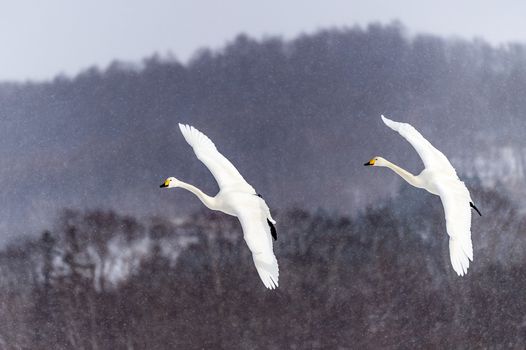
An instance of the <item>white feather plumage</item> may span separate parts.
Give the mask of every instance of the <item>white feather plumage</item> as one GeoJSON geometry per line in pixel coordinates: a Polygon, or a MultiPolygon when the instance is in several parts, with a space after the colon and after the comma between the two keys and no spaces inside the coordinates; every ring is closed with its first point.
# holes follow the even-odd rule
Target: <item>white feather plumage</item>
{"type": "Polygon", "coordinates": [[[179,124],[181,132],[187,142],[193,149],[197,157],[210,171],[218,183],[220,190],[215,197],[208,196],[195,187],[171,177],[167,179],[162,187],[179,187],[184,188],[195,194],[208,208],[220,211],[238,218],[242,227],[245,241],[252,253],[255,266],[260,277],[266,287],[270,289],[278,288],[279,267],[273,251],[273,245],[270,227],[267,221],[276,223],[271,216],[270,211],[266,203],[246,181],[232,163],[219,152],[213,142],[204,134],[192,126],[179,124]]]}
{"type": "Polygon", "coordinates": [[[373,158],[367,165],[382,166],[390,168],[413,186],[424,189],[433,194],[440,196],[444,209],[447,233],[450,237],[449,247],[451,263],[456,273],[461,276],[466,274],[469,266],[469,260],[473,261],[473,251],[471,237],[471,210],[470,205],[472,201],[468,190],[464,183],[459,179],[455,170],[447,158],[428,141],[410,124],[392,121],[382,115],[383,122],[390,128],[396,131],[410,143],[418,153],[426,168],[420,174],[416,176],[380,157],[373,158]]]}

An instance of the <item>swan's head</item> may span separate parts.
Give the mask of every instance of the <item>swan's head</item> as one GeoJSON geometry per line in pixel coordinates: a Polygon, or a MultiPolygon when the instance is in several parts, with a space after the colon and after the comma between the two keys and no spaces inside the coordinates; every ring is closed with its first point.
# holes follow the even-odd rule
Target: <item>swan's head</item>
{"type": "Polygon", "coordinates": [[[383,158],[378,156],[371,159],[371,160],[364,164],[364,166],[386,166],[386,160],[383,158]]]}
{"type": "Polygon", "coordinates": [[[169,188],[178,187],[180,181],[173,177],[168,177],[160,186],[160,188],[169,188]]]}

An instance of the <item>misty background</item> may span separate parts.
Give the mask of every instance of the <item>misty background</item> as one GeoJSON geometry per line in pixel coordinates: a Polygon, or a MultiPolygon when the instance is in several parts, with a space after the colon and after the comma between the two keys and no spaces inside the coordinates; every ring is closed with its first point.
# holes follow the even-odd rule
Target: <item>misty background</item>
{"type": "Polygon", "coordinates": [[[149,8],[117,1],[101,12],[101,4],[76,6],[55,0],[44,6],[32,4],[5,5],[0,17],[0,43],[11,49],[0,60],[0,182],[0,247],[0,349],[149,349],[198,348],[251,349],[444,348],[519,347],[526,342],[525,266],[526,259],[525,168],[526,47],[516,35],[518,9],[481,2],[470,8],[434,5],[418,3],[410,12],[405,1],[398,5],[334,1],[326,8],[294,2],[249,6],[233,0],[218,9],[216,4],[201,13],[178,2],[155,1],[149,8]],[[218,187],[208,170],[197,159],[177,129],[178,122],[191,124],[206,133],[266,200],[277,221],[278,239],[274,247],[280,267],[280,288],[270,293],[261,286],[236,218],[205,210],[194,196],[182,190],[159,190],[159,184],[172,175],[214,195],[218,187]],[[474,260],[466,276],[460,279],[451,268],[442,204],[438,198],[407,185],[389,170],[364,168],[362,164],[378,154],[417,174],[424,166],[411,145],[381,122],[380,113],[413,125],[450,159],[484,216],[472,218],[474,260]],[[90,28],[82,21],[98,18],[90,28]]]}
{"type": "Polygon", "coordinates": [[[5,240],[36,229],[63,208],[103,208],[140,216],[162,213],[177,216],[201,206],[189,193],[158,190],[158,184],[170,175],[195,184],[213,195],[218,188],[206,168],[196,159],[178,131],[178,122],[192,124],[207,134],[275,209],[296,206],[311,210],[324,209],[346,215],[354,215],[366,206],[391,196],[402,181],[388,172],[364,169],[362,164],[373,156],[381,155],[417,173],[422,169],[421,161],[410,145],[383,125],[379,116],[384,113],[394,119],[411,123],[448,156],[463,178],[475,178],[485,186],[501,186],[513,200],[524,195],[524,101],[526,52],[520,44],[494,47],[481,40],[445,39],[430,35],[409,36],[401,24],[372,24],[364,28],[330,29],[288,40],[275,37],[259,40],[241,34],[220,50],[201,49],[188,64],[182,64],[174,58],[154,55],[136,63],[115,61],[106,68],[91,67],[71,78],[62,75],[43,83],[0,83],[1,146],[2,212],[2,236],[5,240]]]}

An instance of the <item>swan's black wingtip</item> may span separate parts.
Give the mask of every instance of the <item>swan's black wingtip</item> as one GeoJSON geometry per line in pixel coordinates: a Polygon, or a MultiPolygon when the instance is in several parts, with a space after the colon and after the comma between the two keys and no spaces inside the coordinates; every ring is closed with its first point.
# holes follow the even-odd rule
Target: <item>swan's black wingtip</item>
{"type": "Polygon", "coordinates": [[[479,210],[474,204],[473,202],[470,202],[470,207],[474,209],[479,215],[480,216],[482,216],[481,212],[479,210]]]}

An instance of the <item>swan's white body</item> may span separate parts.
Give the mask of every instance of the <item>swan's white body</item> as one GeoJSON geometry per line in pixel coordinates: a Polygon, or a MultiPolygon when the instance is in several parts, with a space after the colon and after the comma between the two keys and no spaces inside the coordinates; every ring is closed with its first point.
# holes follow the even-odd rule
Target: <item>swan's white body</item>
{"type": "Polygon", "coordinates": [[[413,127],[406,123],[401,123],[390,120],[382,115],[382,120],[387,126],[396,131],[413,146],[423,161],[425,168],[420,174],[416,176],[380,157],[373,158],[367,165],[388,167],[399,175],[410,184],[416,187],[424,189],[431,193],[440,197],[444,208],[447,232],[450,237],[449,246],[451,263],[457,274],[461,276],[467,273],[469,265],[469,260],[473,261],[473,251],[471,237],[471,209],[472,201],[468,190],[464,183],[459,179],[455,170],[443,153],[434,147],[413,127]]]}
{"type": "Polygon", "coordinates": [[[181,187],[193,193],[210,209],[220,211],[229,215],[236,216],[240,221],[243,231],[245,240],[252,254],[255,265],[259,275],[265,286],[270,289],[278,287],[279,270],[276,258],[273,252],[273,246],[270,223],[275,224],[268,207],[264,200],[259,196],[251,185],[247,183],[238,171],[216,148],[212,141],[205,135],[191,126],[179,124],[180,129],[186,141],[193,149],[197,157],[209,169],[219,185],[220,191],[215,197],[208,196],[195,187],[171,177],[167,179],[161,187],[181,187]]]}

